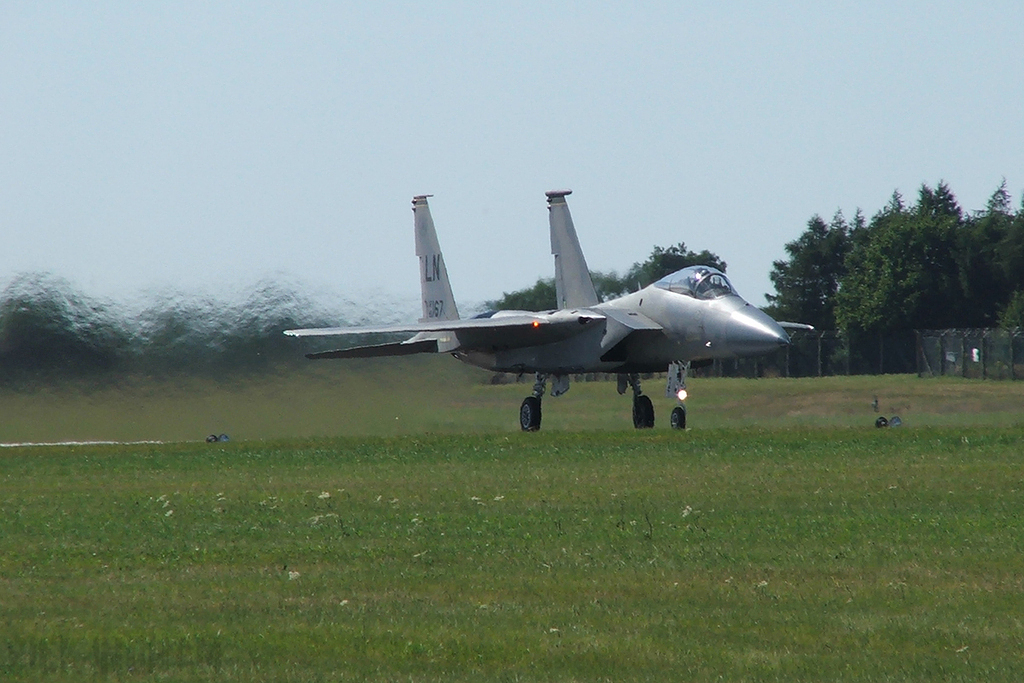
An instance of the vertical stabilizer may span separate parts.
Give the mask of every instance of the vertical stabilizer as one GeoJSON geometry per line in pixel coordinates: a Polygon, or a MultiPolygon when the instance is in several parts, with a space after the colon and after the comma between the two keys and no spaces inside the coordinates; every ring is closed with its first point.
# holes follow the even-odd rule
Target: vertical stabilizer
{"type": "Polygon", "coordinates": [[[419,256],[423,315],[419,322],[442,320],[458,320],[459,316],[428,204],[427,199],[430,195],[420,195],[413,198],[416,255],[419,256]]]}
{"type": "Polygon", "coordinates": [[[558,190],[545,193],[548,197],[551,240],[551,248],[555,261],[555,277],[557,304],[558,308],[572,308],[593,306],[599,302],[572,220],[565,198],[572,190],[558,190]]]}

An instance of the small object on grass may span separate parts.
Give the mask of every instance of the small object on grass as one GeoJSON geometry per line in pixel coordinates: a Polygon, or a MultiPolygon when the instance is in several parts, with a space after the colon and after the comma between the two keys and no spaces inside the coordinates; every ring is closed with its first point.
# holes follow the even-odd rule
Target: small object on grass
{"type": "Polygon", "coordinates": [[[883,428],[889,426],[889,422],[887,418],[883,416],[879,416],[874,423],[877,428],[883,428]]]}
{"type": "Polygon", "coordinates": [[[212,435],[207,436],[205,440],[208,443],[213,443],[218,441],[218,436],[215,434],[210,434],[212,435]]]}
{"type": "Polygon", "coordinates": [[[897,427],[901,426],[902,422],[900,417],[894,415],[889,421],[889,427],[897,427]]]}
{"type": "Polygon", "coordinates": [[[221,433],[217,440],[220,442],[227,442],[230,440],[228,435],[225,433],[221,433]]]}

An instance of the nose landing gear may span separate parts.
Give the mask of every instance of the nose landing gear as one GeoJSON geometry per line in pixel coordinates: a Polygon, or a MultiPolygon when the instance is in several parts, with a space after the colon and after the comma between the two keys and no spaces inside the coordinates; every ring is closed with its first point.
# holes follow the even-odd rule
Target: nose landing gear
{"type": "Polygon", "coordinates": [[[684,401],[687,395],[685,384],[690,362],[677,362],[669,364],[668,373],[668,380],[666,388],[666,396],[676,398],[679,403],[673,410],[670,416],[670,426],[674,429],[686,429],[686,407],[684,401]]]}
{"type": "Polygon", "coordinates": [[[670,425],[672,429],[686,429],[686,410],[684,405],[679,405],[674,408],[670,416],[670,425]]]}

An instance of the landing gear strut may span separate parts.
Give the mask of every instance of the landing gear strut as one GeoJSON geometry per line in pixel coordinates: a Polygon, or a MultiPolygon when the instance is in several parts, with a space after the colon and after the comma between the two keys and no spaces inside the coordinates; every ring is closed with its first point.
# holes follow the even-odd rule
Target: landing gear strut
{"type": "MultiPolygon", "coordinates": [[[[655,426],[655,411],[650,397],[643,394],[638,373],[618,374],[618,394],[623,394],[631,387],[633,395],[632,410],[633,424],[636,429],[649,429],[655,426]]],[[[670,417],[670,426],[674,429],[686,429],[686,407],[683,402],[686,397],[685,382],[690,362],[674,362],[668,366],[668,383],[666,389],[668,395],[677,399],[679,403],[672,411],[670,417]]],[[[532,394],[524,399],[520,408],[520,426],[523,431],[531,432],[540,430],[542,411],[542,398],[546,392],[549,374],[537,372],[532,394]]],[[[551,375],[551,395],[555,397],[563,394],[569,390],[569,376],[564,374],[551,375]]]]}
{"type": "Polygon", "coordinates": [[[678,404],[673,410],[670,417],[670,426],[674,429],[686,429],[686,407],[684,401],[687,395],[685,383],[690,365],[690,362],[673,362],[668,369],[668,381],[666,389],[667,396],[677,399],[678,404]]]}
{"type": "Polygon", "coordinates": [[[632,373],[627,375],[622,373],[618,377],[618,392],[623,395],[628,385],[633,391],[633,401],[632,414],[634,427],[638,429],[654,428],[655,416],[653,405],[648,396],[643,395],[638,374],[632,373]]]}
{"type": "MultiPolygon", "coordinates": [[[[521,404],[520,413],[520,424],[523,431],[532,432],[540,430],[541,421],[541,399],[546,391],[547,373],[537,373],[532,395],[527,397],[521,404]]],[[[565,388],[561,393],[567,392],[568,383],[567,378],[564,379],[565,388]]],[[[556,378],[556,387],[561,389],[559,379],[556,378]]],[[[557,395],[553,390],[553,395],[557,395]]]]}

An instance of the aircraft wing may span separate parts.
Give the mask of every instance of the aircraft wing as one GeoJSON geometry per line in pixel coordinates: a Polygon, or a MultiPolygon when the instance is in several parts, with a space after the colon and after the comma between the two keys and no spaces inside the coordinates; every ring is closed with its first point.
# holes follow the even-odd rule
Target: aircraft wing
{"type": "Polygon", "coordinates": [[[811,331],[815,329],[812,325],[794,322],[778,321],[777,324],[781,327],[785,329],[791,329],[806,330],[811,331]]]}
{"type": "Polygon", "coordinates": [[[648,317],[636,311],[607,307],[600,310],[609,318],[613,319],[627,329],[634,331],[660,331],[664,329],[661,325],[648,317]]]}
{"type": "Polygon", "coordinates": [[[308,359],[337,359],[411,355],[419,353],[436,353],[438,349],[438,341],[434,339],[424,340],[356,347],[347,349],[335,350],[306,354],[308,359]]]}
{"type": "Polygon", "coordinates": [[[605,319],[605,315],[592,311],[575,311],[561,310],[548,313],[521,312],[476,318],[452,320],[438,320],[421,323],[375,327],[342,327],[287,330],[284,334],[296,337],[324,337],[375,334],[412,333],[413,337],[405,341],[309,354],[308,358],[346,358],[409,355],[419,353],[509,349],[543,345],[567,339],[578,334],[605,319]]]}

